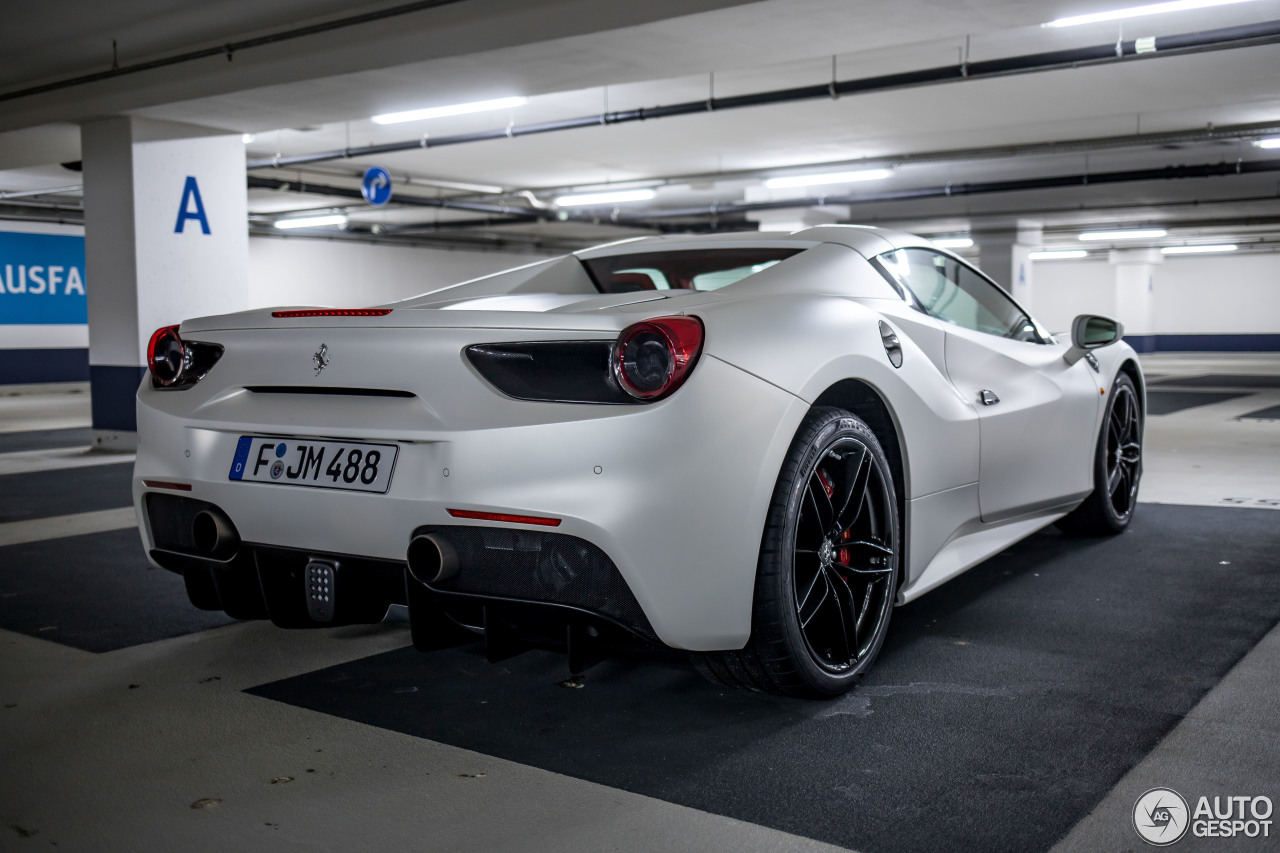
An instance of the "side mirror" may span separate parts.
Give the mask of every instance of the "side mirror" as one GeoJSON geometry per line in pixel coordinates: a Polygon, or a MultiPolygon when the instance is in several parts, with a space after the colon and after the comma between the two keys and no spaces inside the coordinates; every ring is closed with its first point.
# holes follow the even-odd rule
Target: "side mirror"
{"type": "Polygon", "coordinates": [[[1063,355],[1068,364],[1073,364],[1086,355],[1089,351],[1115,343],[1122,338],[1124,329],[1119,321],[1096,315],[1079,315],[1073,320],[1071,337],[1072,347],[1063,355]]]}

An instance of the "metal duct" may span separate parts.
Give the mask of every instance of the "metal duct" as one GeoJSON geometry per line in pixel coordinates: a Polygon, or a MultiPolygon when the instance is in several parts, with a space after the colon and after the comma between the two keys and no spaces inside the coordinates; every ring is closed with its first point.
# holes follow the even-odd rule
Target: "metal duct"
{"type": "Polygon", "coordinates": [[[1029,190],[1064,188],[1146,181],[1218,177],[1280,171],[1280,158],[1262,160],[1212,163],[1065,175],[996,181],[951,184],[925,188],[845,195],[829,195],[816,198],[801,198],[764,202],[721,203],[717,205],[636,212],[613,220],[616,224],[627,224],[642,227],[652,219],[735,214],[756,211],[836,205],[843,206],[867,203],[976,195],[1029,190]]]}
{"type": "MultiPolygon", "coordinates": [[[[479,202],[468,202],[393,193],[389,202],[402,205],[461,210],[504,216],[511,219],[530,221],[549,218],[548,215],[500,204],[490,204],[479,202]]],[[[361,190],[353,188],[278,179],[249,176],[246,181],[249,189],[268,189],[355,199],[364,201],[361,190]]]]}

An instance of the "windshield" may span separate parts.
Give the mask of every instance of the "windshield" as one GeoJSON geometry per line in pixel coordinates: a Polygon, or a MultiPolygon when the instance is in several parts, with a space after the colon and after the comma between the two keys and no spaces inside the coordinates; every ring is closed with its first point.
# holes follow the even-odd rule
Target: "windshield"
{"type": "Polygon", "coordinates": [[[653,290],[676,290],[711,291],[725,287],[766,269],[800,252],[802,248],[734,248],[706,250],[671,250],[659,252],[637,253],[588,259],[582,261],[597,288],[603,293],[622,293],[653,290]]]}

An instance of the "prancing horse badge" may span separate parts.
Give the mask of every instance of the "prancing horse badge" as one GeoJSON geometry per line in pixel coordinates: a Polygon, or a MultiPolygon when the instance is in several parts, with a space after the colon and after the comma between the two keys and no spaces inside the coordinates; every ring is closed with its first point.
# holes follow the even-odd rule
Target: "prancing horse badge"
{"type": "Polygon", "coordinates": [[[330,361],[327,345],[323,342],[317,351],[313,356],[313,363],[315,371],[317,378],[323,370],[327,367],[330,361]]]}

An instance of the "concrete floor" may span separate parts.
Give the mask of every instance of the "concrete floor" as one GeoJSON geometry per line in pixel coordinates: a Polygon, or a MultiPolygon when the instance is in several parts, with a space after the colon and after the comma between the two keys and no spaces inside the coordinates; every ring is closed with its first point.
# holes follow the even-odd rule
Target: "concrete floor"
{"type": "MultiPolygon", "coordinates": [[[[1280,405],[1280,382],[1273,388],[1199,386],[1196,392],[1231,391],[1242,395],[1232,399],[1179,412],[1176,416],[1151,417],[1146,424],[1146,450],[1140,500],[1153,503],[1280,508],[1280,454],[1277,442],[1280,425],[1274,421],[1248,419],[1240,416],[1280,405]]],[[[1233,356],[1168,354],[1143,357],[1144,370],[1153,376],[1149,389],[1157,393],[1184,377],[1210,375],[1280,377],[1280,355],[1233,356]]]]}
{"type": "MultiPolygon", "coordinates": [[[[529,851],[668,850],[836,850],[817,841],[447,745],[294,707],[243,692],[247,688],[403,647],[409,642],[403,624],[290,633],[262,623],[240,623],[96,654],[23,634],[0,630],[0,850],[230,850],[488,849],[529,851]]],[[[1280,796],[1280,630],[1273,628],[1053,850],[1135,850],[1143,847],[1130,824],[1134,800],[1157,784],[1207,793],[1280,796]]],[[[1280,386],[1149,420],[1143,502],[1280,508],[1280,422],[1233,420],[1280,403],[1280,386]]],[[[6,395],[0,388],[0,434],[85,426],[88,398],[83,392],[6,395]]],[[[131,510],[116,508],[0,524],[0,546],[132,527],[131,510]]],[[[1145,359],[1146,370],[1162,378],[1211,374],[1280,376],[1280,358],[1232,359],[1163,356],[1145,359]]],[[[0,490],[8,475],[119,461],[84,449],[0,452],[0,490]]],[[[1268,841],[1182,839],[1177,849],[1280,850],[1274,834],[1268,841]]]]}

